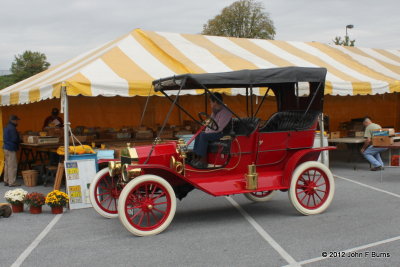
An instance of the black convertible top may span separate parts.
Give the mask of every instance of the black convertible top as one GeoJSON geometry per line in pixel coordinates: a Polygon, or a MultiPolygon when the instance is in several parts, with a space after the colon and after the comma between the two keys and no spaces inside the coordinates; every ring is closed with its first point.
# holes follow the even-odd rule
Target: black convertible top
{"type": "Polygon", "coordinates": [[[186,74],[154,80],[152,83],[156,91],[179,90],[182,85],[182,90],[188,89],[213,88],[235,88],[258,87],[267,87],[273,84],[277,84],[303,82],[324,82],[326,76],[327,70],[323,68],[293,67],[284,67],[280,68],[261,69],[251,70],[242,70],[229,72],[194,74],[186,74]]]}

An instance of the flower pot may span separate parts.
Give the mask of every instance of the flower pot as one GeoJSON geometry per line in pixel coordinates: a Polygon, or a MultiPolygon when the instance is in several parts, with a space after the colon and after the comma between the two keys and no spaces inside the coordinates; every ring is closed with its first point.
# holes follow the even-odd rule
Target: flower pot
{"type": "Polygon", "coordinates": [[[42,206],[37,207],[33,206],[30,206],[30,213],[33,214],[38,214],[42,213],[42,206]]]}
{"type": "Polygon", "coordinates": [[[23,203],[19,204],[11,204],[12,208],[12,210],[14,213],[18,213],[23,212],[23,203]]]}
{"type": "Polygon", "coordinates": [[[53,206],[55,207],[51,207],[51,210],[52,214],[62,214],[63,212],[63,207],[61,206],[53,206]]]}

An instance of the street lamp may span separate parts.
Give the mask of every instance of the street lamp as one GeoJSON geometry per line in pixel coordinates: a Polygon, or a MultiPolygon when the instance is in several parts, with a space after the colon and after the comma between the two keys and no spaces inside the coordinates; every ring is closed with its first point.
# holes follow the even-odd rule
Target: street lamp
{"type": "Polygon", "coordinates": [[[354,25],[350,24],[348,25],[346,25],[346,41],[348,38],[348,34],[347,29],[351,29],[354,28],[354,25]]]}

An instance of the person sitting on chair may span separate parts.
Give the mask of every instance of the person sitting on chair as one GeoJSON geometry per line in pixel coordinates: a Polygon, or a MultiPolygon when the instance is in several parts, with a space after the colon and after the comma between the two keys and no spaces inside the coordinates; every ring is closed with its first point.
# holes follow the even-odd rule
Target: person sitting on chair
{"type": "Polygon", "coordinates": [[[223,137],[223,131],[230,121],[232,117],[232,113],[227,109],[223,103],[223,96],[219,93],[215,93],[210,96],[210,104],[212,111],[211,117],[217,125],[218,130],[213,130],[208,127],[196,137],[193,150],[194,154],[194,158],[192,161],[192,166],[198,168],[207,168],[207,154],[208,142],[218,140],[223,137]]]}
{"type": "Polygon", "coordinates": [[[44,122],[43,129],[47,127],[63,127],[63,122],[62,118],[59,117],[59,112],[58,108],[53,108],[50,116],[47,117],[44,122]]]}
{"type": "Polygon", "coordinates": [[[380,153],[387,150],[387,148],[383,148],[375,147],[371,145],[372,135],[373,130],[378,130],[382,128],[381,126],[372,122],[371,118],[367,116],[366,118],[365,116],[363,123],[366,128],[365,131],[364,135],[365,141],[363,146],[361,150],[361,152],[365,158],[366,159],[368,160],[371,165],[372,166],[370,170],[373,171],[382,170],[384,165],[381,158],[380,153]]]}
{"type": "MultiPolygon", "coordinates": [[[[60,116],[59,118],[59,109],[57,108],[53,108],[50,116],[47,117],[44,122],[43,127],[44,131],[47,127],[54,128],[62,128],[63,126],[63,120],[60,116]]],[[[57,153],[53,152],[49,152],[49,156],[50,164],[54,166],[58,164],[60,160],[60,156],[57,153]]]]}

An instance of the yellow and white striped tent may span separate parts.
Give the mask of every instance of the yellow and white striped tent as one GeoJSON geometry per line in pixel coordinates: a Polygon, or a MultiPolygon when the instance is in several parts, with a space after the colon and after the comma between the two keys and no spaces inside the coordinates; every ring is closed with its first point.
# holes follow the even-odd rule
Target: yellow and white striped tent
{"type": "MultiPolygon", "coordinates": [[[[287,66],[326,67],[328,71],[325,92],[331,95],[361,95],[400,92],[400,50],[378,49],[336,46],[313,42],[303,42],[234,38],[172,33],[146,31],[137,29],[128,34],[108,43],[0,91],[0,102],[2,106],[31,103],[47,99],[60,97],[61,83],[65,82],[68,96],[147,96],[151,90],[152,80],[177,74],[190,73],[219,72],[243,69],[270,68],[287,66]]],[[[235,95],[241,92],[229,90],[227,94],[235,95]]],[[[187,93],[196,94],[196,90],[187,93]]]]}

